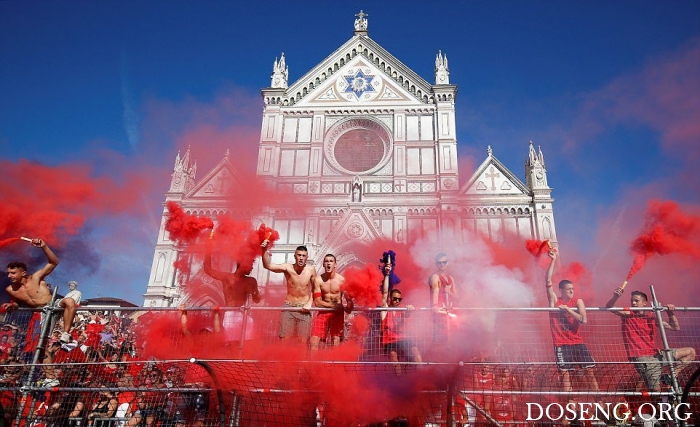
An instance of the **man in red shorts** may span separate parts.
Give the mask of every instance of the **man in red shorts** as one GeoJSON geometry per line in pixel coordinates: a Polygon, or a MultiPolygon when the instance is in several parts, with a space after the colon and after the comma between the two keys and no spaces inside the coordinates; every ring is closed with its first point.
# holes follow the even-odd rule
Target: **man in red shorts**
{"type": "Polygon", "coordinates": [[[343,307],[343,293],[341,289],[344,281],[344,277],[336,272],[336,260],[335,256],[331,254],[327,254],[324,258],[323,263],[324,271],[321,275],[316,275],[313,284],[313,299],[316,307],[333,309],[333,311],[322,311],[318,313],[314,319],[310,341],[310,346],[311,350],[317,350],[321,340],[326,340],[330,335],[331,339],[330,345],[334,346],[338,345],[343,334],[344,324],[344,312],[350,313],[353,308],[352,300],[346,298],[347,306],[343,307]]]}
{"type": "Polygon", "coordinates": [[[558,298],[553,289],[552,276],[557,255],[556,250],[552,249],[549,253],[551,261],[546,274],[546,290],[550,308],[558,307],[560,311],[550,312],[550,325],[555,353],[556,363],[561,375],[563,391],[568,392],[572,391],[570,372],[580,369],[588,391],[600,391],[597,380],[592,369],[596,364],[582,338],[580,327],[587,323],[586,310],[583,300],[574,298],[574,283],[568,280],[561,280],[558,286],[561,294],[558,298]]]}

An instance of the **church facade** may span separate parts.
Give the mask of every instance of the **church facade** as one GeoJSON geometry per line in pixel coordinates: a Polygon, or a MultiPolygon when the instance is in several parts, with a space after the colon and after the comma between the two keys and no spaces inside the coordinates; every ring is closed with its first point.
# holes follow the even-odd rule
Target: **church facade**
{"type": "MultiPolygon", "coordinates": [[[[485,159],[469,178],[460,181],[455,114],[456,85],[450,83],[448,57],[438,51],[431,83],[419,76],[368,36],[368,17],[362,11],[355,17],[353,37],[291,85],[284,55],[274,61],[270,87],[261,90],[264,103],[256,174],[276,191],[293,195],[300,202],[296,206],[272,205],[250,218],[255,225],[263,222],[281,233],[272,254],[273,262],[289,262],[297,245],[307,245],[311,262],[320,263],[325,253],[335,253],[340,270],[359,260],[352,248],[379,238],[405,243],[424,237],[459,236],[465,241],[476,231],[497,242],[512,234],[523,239],[548,239],[556,244],[553,204],[542,152],[531,144],[526,152],[524,183],[494,156],[491,147],[487,147],[485,159]]],[[[198,181],[189,148],[183,157],[177,157],[166,201],[178,201],[187,212],[213,216],[230,210],[223,199],[227,189],[241,181],[226,152],[221,162],[198,181]]],[[[220,294],[219,286],[200,272],[197,277],[179,278],[173,266],[179,255],[164,229],[165,209],[143,306],[168,306],[186,303],[197,305],[224,301],[186,300],[179,283],[197,279],[220,294]]],[[[281,284],[281,278],[257,266],[253,273],[263,287],[281,284]]]]}

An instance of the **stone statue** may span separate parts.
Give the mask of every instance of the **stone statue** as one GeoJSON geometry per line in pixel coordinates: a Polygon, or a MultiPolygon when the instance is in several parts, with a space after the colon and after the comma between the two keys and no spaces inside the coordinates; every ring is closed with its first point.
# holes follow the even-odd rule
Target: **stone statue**
{"type": "Polygon", "coordinates": [[[361,200],[361,189],[359,185],[353,185],[352,192],[352,201],[355,202],[360,202],[361,200]]]}
{"type": "Polygon", "coordinates": [[[369,16],[369,15],[364,13],[362,10],[357,14],[355,16],[357,17],[354,22],[354,27],[355,31],[367,31],[368,27],[368,20],[365,18],[369,16]]]}
{"type": "Polygon", "coordinates": [[[351,200],[353,201],[351,202],[361,202],[362,200],[362,181],[360,177],[356,175],[353,181],[351,190],[352,196],[351,200]]]}

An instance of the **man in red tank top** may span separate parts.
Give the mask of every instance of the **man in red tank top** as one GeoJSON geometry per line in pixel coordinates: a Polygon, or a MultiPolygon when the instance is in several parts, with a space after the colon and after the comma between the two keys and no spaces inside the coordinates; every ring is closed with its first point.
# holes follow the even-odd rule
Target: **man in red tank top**
{"type": "Polygon", "coordinates": [[[574,298],[574,283],[568,280],[563,280],[559,282],[560,297],[556,295],[553,289],[552,278],[555,262],[557,258],[557,251],[553,249],[549,253],[551,261],[546,274],[546,290],[550,309],[558,306],[559,310],[550,312],[550,326],[554,347],[556,362],[561,375],[563,391],[572,391],[570,372],[580,369],[588,391],[599,391],[598,383],[592,369],[596,365],[581,335],[580,326],[587,323],[585,304],[582,300],[574,298]]]}
{"type": "MultiPolygon", "coordinates": [[[[651,311],[632,311],[627,307],[623,310],[611,312],[616,315],[621,317],[622,325],[623,340],[628,358],[640,375],[648,391],[660,391],[660,381],[662,369],[663,353],[656,346],[656,316],[651,311]]],[[[684,364],[694,360],[696,355],[695,349],[688,347],[672,349],[670,355],[672,361],[680,362],[675,369],[683,368],[684,364]]],[[[668,321],[663,323],[663,328],[676,331],[680,330],[680,325],[674,312],[676,307],[672,304],[667,304],[666,309],[668,316],[668,321]]],[[[630,303],[631,307],[646,307],[648,303],[647,295],[640,291],[632,291],[630,303]]],[[[615,290],[613,296],[606,304],[606,308],[612,308],[625,290],[622,286],[615,290]]]]}
{"type": "MultiPolygon", "coordinates": [[[[389,310],[381,312],[382,343],[384,347],[384,351],[389,355],[391,361],[398,364],[394,368],[399,376],[402,372],[402,368],[398,363],[400,359],[406,359],[410,362],[422,362],[422,357],[418,348],[415,342],[406,330],[406,320],[415,308],[411,305],[405,305],[407,311],[389,310]]],[[[394,289],[390,292],[388,308],[403,308],[402,301],[402,292],[398,289],[394,289]]]]}
{"type": "Polygon", "coordinates": [[[456,289],[456,285],[452,276],[447,273],[448,259],[446,253],[438,253],[435,258],[436,262],[437,271],[429,277],[430,299],[433,316],[434,329],[433,338],[435,344],[445,344],[447,333],[447,317],[452,307],[456,306],[460,298],[460,296],[456,289]]]}

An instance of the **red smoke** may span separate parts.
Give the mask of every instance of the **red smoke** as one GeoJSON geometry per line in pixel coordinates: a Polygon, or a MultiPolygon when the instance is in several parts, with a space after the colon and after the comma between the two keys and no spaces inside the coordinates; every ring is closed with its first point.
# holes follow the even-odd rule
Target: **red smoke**
{"type": "Polygon", "coordinates": [[[351,267],[343,271],[343,275],[345,279],[343,286],[343,290],[353,299],[355,303],[359,305],[373,307],[381,304],[381,297],[380,286],[383,279],[382,273],[378,270],[376,266],[368,263],[362,268],[351,267]]]}
{"type": "Polygon", "coordinates": [[[132,209],[141,193],[134,189],[142,187],[143,179],[131,177],[127,183],[120,185],[107,177],[95,177],[88,166],[79,164],[49,166],[24,160],[18,162],[0,161],[0,168],[3,172],[3,177],[0,181],[0,238],[21,235],[33,238],[42,238],[54,247],[62,245],[67,237],[76,235],[89,217],[117,213],[132,209]]]}
{"type": "Polygon", "coordinates": [[[592,289],[592,274],[583,263],[573,262],[568,264],[560,266],[559,271],[555,276],[561,279],[556,280],[556,283],[563,279],[569,280],[576,285],[575,290],[576,298],[580,298],[587,302],[591,301],[594,295],[592,289]]]}
{"type": "MultiPolygon", "coordinates": [[[[238,220],[228,215],[218,215],[217,220],[218,224],[213,233],[212,238],[213,252],[221,254],[225,254],[232,259],[235,259],[244,270],[251,269],[256,256],[261,254],[260,243],[250,221],[244,220],[238,220]]],[[[212,251],[211,245],[207,250],[212,251]]]]}
{"type": "MultiPolygon", "coordinates": [[[[275,241],[279,240],[279,233],[262,223],[256,231],[248,220],[238,220],[228,215],[221,215],[217,217],[218,224],[212,235],[212,240],[215,252],[225,254],[236,261],[245,271],[251,269],[256,257],[260,256],[261,252],[261,245],[264,239],[269,240],[267,248],[272,248],[275,241]]],[[[211,246],[208,250],[212,250],[211,246]]]]}
{"type": "Polygon", "coordinates": [[[268,248],[271,248],[275,241],[279,240],[280,237],[278,232],[267,226],[263,223],[260,226],[257,232],[258,238],[259,236],[259,241],[258,246],[261,245],[264,240],[269,240],[268,248]]]}
{"type": "Polygon", "coordinates": [[[20,238],[18,237],[12,237],[14,238],[3,239],[5,240],[0,240],[0,248],[9,244],[20,240],[20,238]]]}
{"type": "Polygon", "coordinates": [[[549,264],[550,260],[542,255],[548,253],[552,248],[551,243],[547,239],[542,241],[534,239],[530,240],[526,240],[525,244],[528,251],[529,252],[538,259],[538,264],[541,266],[546,268],[549,264]]]}
{"type": "Polygon", "coordinates": [[[700,217],[684,213],[675,202],[651,200],[646,215],[646,222],[643,232],[632,242],[630,250],[635,255],[632,266],[627,277],[629,281],[645,264],[647,260],[655,254],[662,255],[677,253],[686,254],[698,259],[700,255],[700,246],[698,240],[700,228],[700,217]]]}
{"type": "Polygon", "coordinates": [[[169,232],[170,239],[180,245],[191,244],[197,239],[203,230],[208,229],[213,229],[214,225],[212,220],[207,217],[200,217],[186,213],[181,206],[171,201],[167,203],[168,214],[168,218],[165,225],[165,230],[169,232]]]}
{"type": "Polygon", "coordinates": [[[541,241],[539,240],[534,239],[530,240],[526,240],[525,245],[526,243],[526,249],[534,256],[538,257],[547,252],[551,249],[551,245],[549,240],[545,240],[541,241]]]}

